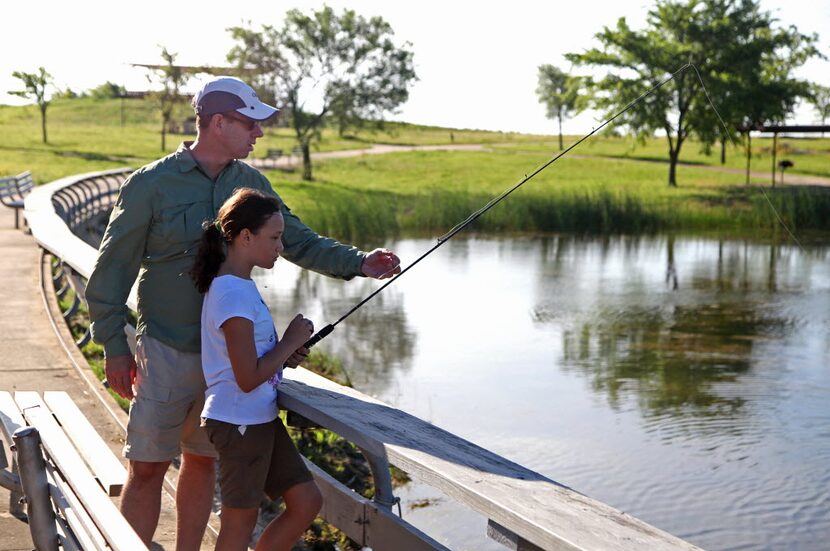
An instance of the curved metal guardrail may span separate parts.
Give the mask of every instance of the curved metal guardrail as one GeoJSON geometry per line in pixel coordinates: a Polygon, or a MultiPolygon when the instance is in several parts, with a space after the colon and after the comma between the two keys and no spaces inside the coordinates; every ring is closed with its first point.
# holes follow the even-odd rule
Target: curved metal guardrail
{"type": "MultiPolygon", "coordinates": [[[[321,516],[363,546],[378,550],[445,549],[444,546],[391,512],[397,500],[391,491],[390,462],[420,481],[428,484],[488,518],[487,534],[509,548],[526,550],[551,549],[572,551],[647,549],[654,551],[694,550],[698,548],[609,506],[585,496],[450,433],[349,388],[335,384],[304,369],[289,370],[281,387],[279,402],[300,425],[326,428],[355,444],[368,460],[375,481],[376,497],[370,501],[348,489],[313,464],[308,463],[325,498],[321,516]]],[[[75,289],[75,300],[67,312],[75,311],[83,300],[84,281],[91,273],[109,213],[129,169],[119,169],[68,177],[37,188],[25,199],[25,215],[35,240],[61,262],[56,281],[65,280],[59,294],[75,289]]],[[[127,303],[135,311],[135,286],[127,303]]],[[[82,346],[90,338],[86,334],[77,343],[82,346]]]]}

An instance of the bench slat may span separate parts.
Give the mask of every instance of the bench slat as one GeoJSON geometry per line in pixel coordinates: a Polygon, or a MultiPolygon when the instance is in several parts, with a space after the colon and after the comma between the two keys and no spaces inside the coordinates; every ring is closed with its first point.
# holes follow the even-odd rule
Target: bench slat
{"type": "MultiPolygon", "coordinates": [[[[5,444],[10,448],[13,443],[12,437],[15,430],[26,425],[25,421],[10,393],[6,391],[0,391],[0,428],[5,444]]],[[[0,445],[0,469],[4,469],[9,466],[9,458],[6,457],[5,450],[0,445]]]]}
{"type": "Polygon", "coordinates": [[[4,391],[0,391],[0,424],[7,442],[11,445],[12,441],[11,439],[15,430],[27,425],[17,405],[13,399],[11,393],[4,391]]]}
{"type": "Polygon", "coordinates": [[[126,481],[127,471],[95,429],[65,391],[48,391],[43,394],[44,400],[50,409],[57,418],[64,431],[80,453],[101,485],[109,496],[119,496],[126,481]]]}
{"type": "Polygon", "coordinates": [[[23,392],[17,391],[15,395],[15,400],[22,411],[26,420],[39,431],[44,448],[69,484],[112,548],[117,551],[147,550],[146,547],[112,502],[104,493],[65,434],[60,428],[45,404],[37,393],[32,391],[23,392]]]}
{"type": "Polygon", "coordinates": [[[94,526],[94,522],[91,518],[66,482],[48,461],[46,464],[47,478],[49,482],[49,489],[53,504],[61,511],[71,531],[72,536],[64,536],[68,539],[73,539],[79,544],[79,549],[97,551],[107,549],[106,543],[94,526]]]}

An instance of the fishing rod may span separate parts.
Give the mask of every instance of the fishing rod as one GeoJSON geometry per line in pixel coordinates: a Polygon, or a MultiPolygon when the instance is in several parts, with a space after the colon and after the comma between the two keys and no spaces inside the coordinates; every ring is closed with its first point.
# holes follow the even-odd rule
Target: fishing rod
{"type": "MultiPolygon", "coordinates": [[[[314,335],[303,346],[309,349],[331,333],[335,327],[387,287],[396,281],[412,268],[450,239],[508,196],[566,154],[649,96],[664,85],[674,79],[681,73],[689,68],[693,68],[699,80],[709,102],[734,146],[734,141],[726,126],[707,92],[697,68],[691,63],[687,63],[662,81],[629,103],[622,109],[567,148],[556,155],[540,166],[516,184],[492,199],[482,207],[474,212],[444,235],[438,238],[436,244],[429,249],[394,277],[366,297],[344,314],[336,321],[325,326],[314,335]]],[[[769,198],[763,193],[781,223],[796,242],[798,241],[781,218],[769,198]]]]}

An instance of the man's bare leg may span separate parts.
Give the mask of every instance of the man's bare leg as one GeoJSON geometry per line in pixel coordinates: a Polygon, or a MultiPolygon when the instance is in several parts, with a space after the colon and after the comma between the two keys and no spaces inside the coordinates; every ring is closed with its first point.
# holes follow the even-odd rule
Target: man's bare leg
{"type": "Polygon", "coordinates": [[[144,543],[149,547],[159,520],[162,482],[170,462],[143,462],[130,460],[128,468],[128,477],[122,492],[121,505],[121,513],[133,528],[144,543]]]}
{"type": "Polygon", "coordinates": [[[177,534],[176,547],[177,551],[199,551],[212,507],[215,485],[215,472],[214,459],[209,457],[183,453],[176,494],[177,512],[177,534]]]}

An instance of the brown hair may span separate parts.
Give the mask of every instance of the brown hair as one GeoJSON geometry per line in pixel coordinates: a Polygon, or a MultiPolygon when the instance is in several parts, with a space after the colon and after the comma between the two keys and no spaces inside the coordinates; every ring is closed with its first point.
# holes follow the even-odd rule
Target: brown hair
{"type": "Polygon", "coordinates": [[[214,221],[206,221],[203,225],[203,232],[197,254],[190,275],[200,293],[205,293],[216,276],[222,263],[226,257],[225,248],[244,228],[256,234],[272,215],[281,212],[281,204],[278,198],[255,189],[247,188],[239,188],[228,198],[219,210],[217,217],[214,221]]]}

